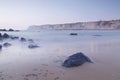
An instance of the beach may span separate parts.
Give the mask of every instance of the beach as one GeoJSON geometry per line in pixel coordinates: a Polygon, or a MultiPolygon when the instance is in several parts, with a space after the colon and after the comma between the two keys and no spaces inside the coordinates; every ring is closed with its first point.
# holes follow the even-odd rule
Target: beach
{"type": "MultiPolygon", "coordinates": [[[[8,42],[12,43],[12,46],[5,48],[3,48],[0,52],[0,80],[120,80],[120,62],[119,64],[120,56],[120,31],[118,30],[107,30],[109,31],[101,30],[102,31],[96,30],[90,30],[92,31],[86,30],[62,30],[58,31],[54,30],[56,31],[37,31],[39,32],[33,31],[13,32],[8,32],[8,34],[13,35],[21,36],[26,38],[28,39],[32,39],[34,40],[36,44],[40,46],[39,48],[31,49],[30,49],[26,46],[31,43],[27,42],[21,42],[18,40],[13,40],[15,41],[9,40],[5,40],[8,42]],[[63,67],[62,64],[67,57],[73,54],[77,53],[78,52],[82,52],[91,58],[94,62],[94,63],[86,63],[82,65],[77,67],[67,68],[63,67]],[[77,35],[72,35],[74,36],[68,35],[72,32],[75,32],[79,34],[77,35]]],[[[3,43],[3,42],[4,41],[0,42],[3,43]]]]}

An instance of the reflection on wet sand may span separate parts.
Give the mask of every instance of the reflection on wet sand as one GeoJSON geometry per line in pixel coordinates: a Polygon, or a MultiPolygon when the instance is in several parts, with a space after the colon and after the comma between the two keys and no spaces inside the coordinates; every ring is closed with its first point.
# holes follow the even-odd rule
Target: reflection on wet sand
{"type": "Polygon", "coordinates": [[[17,49],[13,51],[10,50],[16,47],[11,47],[2,52],[1,51],[0,62],[1,67],[0,70],[0,79],[3,80],[74,80],[72,79],[76,80],[80,79],[85,80],[119,80],[120,78],[120,73],[119,69],[120,69],[119,59],[120,43],[105,43],[101,44],[93,42],[92,42],[88,44],[59,44],[51,45],[40,48],[34,49],[35,50],[30,50],[27,48],[25,48],[17,47],[17,49]],[[62,62],[66,59],[67,56],[72,54],[76,51],[82,51],[86,53],[87,55],[92,57],[92,58],[95,62],[94,64],[90,64],[86,63],[83,65],[78,67],[70,68],[65,68],[61,66],[62,62]],[[21,49],[23,50],[23,49],[27,51],[23,53],[22,53],[21,49]],[[9,55],[8,53],[9,51],[9,55]]]}

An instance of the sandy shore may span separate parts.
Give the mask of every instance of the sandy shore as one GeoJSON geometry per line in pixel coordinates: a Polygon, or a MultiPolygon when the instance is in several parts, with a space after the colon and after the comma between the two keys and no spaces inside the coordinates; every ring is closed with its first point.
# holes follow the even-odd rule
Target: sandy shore
{"type": "Polygon", "coordinates": [[[28,49],[22,45],[20,46],[12,46],[8,48],[2,49],[4,50],[0,52],[0,80],[120,80],[120,62],[119,64],[120,58],[120,53],[119,55],[120,49],[120,42],[102,43],[92,43],[92,42],[88,44],[76,44],[72,43],[60,44],[56,44],[43,46],[39,48],[33,49],[28,49]],[[62,63],[68,56],[80,51],[91,57],[95,62],[94,64],[88,63],[83,64],[82,66],[71,68],[65,68],[61,66],[62,63]]]}

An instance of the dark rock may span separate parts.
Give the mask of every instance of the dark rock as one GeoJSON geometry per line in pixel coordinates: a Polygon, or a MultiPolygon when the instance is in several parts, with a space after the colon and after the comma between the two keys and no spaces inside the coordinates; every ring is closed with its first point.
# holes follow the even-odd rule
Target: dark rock
{"type": "Polygon", "coordinates": [[[9,35],[6,33],[4,33],[2,37],[4,38],[2,39],[6,38],[9,38],[9,35]]]}
{"type": "Polygon", "coordinates": [[[5,29],[0,29],[0,31],[8,31],[5,29]]]}
{"type": "Polygon", "coordinates": [[[8,31],[14,31],[14,30],[10,28],[8,31]]]}
{"type": "Polygon", "coordinates": [[[32,49],[33,48],[38,48],[40,46],[37,45],[31,44],[27,47],[30,48],[32,49]]]}
{"type": "Polygon", "coordinates": [[[20,40],[24,42],[25,40],[26,42],[26,39],[22,37],[20,40]]]}
{"type": "Polygon", "coordinates": [[[10,36],[12,37],[10,38],[14,40],[15,39],[19,39],[19,37],[14,36],[10,36]]]}
{"type": "Polygon", "coordinates": [[[76,33],[70,33],[70,35],[79,35],[76,33]]]}
{"type": "Polygon", "coordinates": [[[2,34],[0,32],[0,41],[2,38],[2,34]]]}
{"type": "Polygon", "coordinates": [[[69,58],[65,60],[63,64],[64,67],[72,67],[79,66],[85,63],[86,62],[88,62],[93,63],[91,59],[82,53],[80,52],[75,54],[74,54],[68,57],[69,58]]]}
{"type": "Polygon", "coordinates": [[[8,47],[12,45],[11,44],[6,42],[6,43],[3,44],[4,47],[8,47]]]}
{"type": "Polygon", "coordinates": [[[0,51],[2,49],[2,45],[0,43],[0,51]]]}
{"type": "Polygon", "coordinates": [[[0,32],[0,37],[2,37],[2,34],[0,32]]]}

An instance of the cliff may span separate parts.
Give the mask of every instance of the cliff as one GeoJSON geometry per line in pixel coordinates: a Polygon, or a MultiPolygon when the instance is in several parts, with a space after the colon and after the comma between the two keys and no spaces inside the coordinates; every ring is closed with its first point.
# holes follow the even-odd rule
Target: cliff
{"type": "Polygon", "coordinates": [[[120,29],[120,20],[110,20],[108,21],[100,21],[86,22],[81,22],[73,23],[59,24],[55,24],[41,25],[33,25],[28,28],[29,30],[33,30],[46,29],[89,29],[87,30],[92,29],[105,30],[103,29],[112,30],[116,29],[114,30],[119,29],[120,29]]]}

